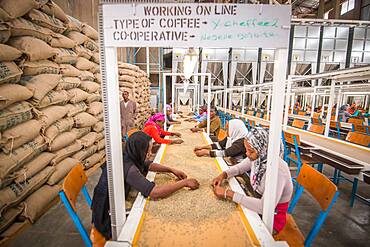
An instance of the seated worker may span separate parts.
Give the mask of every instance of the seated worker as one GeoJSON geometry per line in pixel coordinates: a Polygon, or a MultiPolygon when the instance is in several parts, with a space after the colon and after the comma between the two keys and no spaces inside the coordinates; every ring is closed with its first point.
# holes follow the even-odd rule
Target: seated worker
{"type": "Polygon", "coordinates": [[[166,113],[167,123],[170,125],[177,124],[181,124],[181,121],[177,121],[173,119],[172,114],[172,109],[171,105],[167,104],[166,107],[166,113]]]}
{"type": "Polygon", "coordinates": [[[171,132],[165,131],[163,130],[163,126],[165,121],[165,117],[164,114],[160,113],[156,113],[147,121],[144,127],[143,132],[144,132],[153,138],[156,143],[161,144],[179,144],[183,143],[183,139],[176,139],[172,140],[162,138],[165,136],[174,136],[181,137],[181,134],[177,132],[171,132]]]}
{"type": "MultiPolygon", "coordinates": [[[[198,188],[199,184],[197,180],[187,178],[187,175],[183,172],[170,167],[167,167],[159,164],[147,162],[147,157],[149,157],[151,153],[152,139],[143,132],[139,131],[132,134],[128,140],[123,153],[123,158],[124,184],[126,199],[131,187],[140,192],[145,197],[151,196],[149,197],[155,200],[159,198],[164,198],[185,187],[189,188],[193,190],[198,188]],[[173,173],[179,180],[179,181],[158,186],[153,182],[149,181],[145,176],[148,171],[163,172],[173,173]]],[[[105,240],[108,240],[112,238],[110,215],[107,170],[105,165],[102,169],[103,170],[98,183],[94,190],[92,202],[92,223],[97,232],[104,236],[105,240]]]]}
{"type": "MultiPolygon", "coordinates": [[[[213,136],[213,139],[217,140],[218,135],[221,128],[221,122],[220,118],[216,115],[217,111],[218,110],[214,107],[211,107],[210,112],[210,132],[211,140],[213,136]]],[[[193,132],[197,132],[205,130],[206,132],[207,124],[207,119],[206,119],[193,128],[191,128],[192,133],[193,132]]]]}
{"type": "MultiPolygon", "coordinates": [[[[267,164],[268,142],[268,130],[260,127],[256,127],[251,129],[245,138],[244,142],[247,158],[240,163],[223,172],[213,180],[214,192],[217,197],[221,199],[227,199],[232,200],[237,203],[262,215],[264,197],[265,183],[267,183],[265,173],[267,164]],[[230,178],[244,173],[251,170],[250,179],[250,183],[254,197],[246,196],[228,189],[224,189],[221,185],[223,180],[229,178],[230,178]]],[[[275,234],[281,231],[284,227],[286,223],[286,216],[289,202],[292,196],[293,190],[293,185],[289,168],[285,161],[280,157],[278,167],[278,174],[276,190],[275,212],[273,229],[275,234]]]]}
{"type": "Polygon", "coordinates": [[[207,119],[207,107],[205,106],[201,106],[199,109],[199,113],[195,113],[193,117],[192,117],[184,120],[187,121],[191,121],[200,123],[201,122],[207,119]]]}
{"type": "Polygon", "coordinates": [[[196,147],[194,149],[195,154],[199,157],[201,156],[220,157],[231,157],[237,164],[246,157],[246,151],[244,145],[244,138],[249,133],[243,121],[239,119],[232,119],[226,124],[227,132],[227,137],[222,140],[211,145],[196,147]]]}

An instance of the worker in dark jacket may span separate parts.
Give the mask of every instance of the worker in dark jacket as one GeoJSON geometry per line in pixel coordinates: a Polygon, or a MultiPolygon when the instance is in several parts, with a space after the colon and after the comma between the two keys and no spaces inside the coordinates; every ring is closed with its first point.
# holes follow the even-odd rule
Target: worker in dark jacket
{"type": "Polygon", "coordinates": [[[245,136],[249,133],[243,121],[239,119],[233,119],[228,122],[227,131],[228,136],[222,140],[211,145],[202,146],[198,147],[195,147],[194,151],[197,156],[224,157],[230,157],[234,158],[237,163],[244,159],[246,150],[245,151],[244,140],[245,136]]]}

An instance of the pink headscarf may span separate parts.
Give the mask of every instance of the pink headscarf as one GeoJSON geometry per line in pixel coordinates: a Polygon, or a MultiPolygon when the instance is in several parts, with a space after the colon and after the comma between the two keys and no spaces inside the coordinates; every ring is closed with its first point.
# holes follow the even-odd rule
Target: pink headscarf
{"type": "Polygon", "coordinates": [[[145,124],[145,126],[152,125],[154,125],[159,132],[161,128],[159,124],[156,123],[156,121],[165,121],[165,115],[162,113],[157,113],[155,114],[149,118],[149,119],[145,124]]]}

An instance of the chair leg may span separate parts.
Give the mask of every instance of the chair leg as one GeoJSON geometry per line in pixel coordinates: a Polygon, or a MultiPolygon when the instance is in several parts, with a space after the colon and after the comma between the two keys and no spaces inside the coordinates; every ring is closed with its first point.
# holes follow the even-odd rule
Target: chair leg
{"type": "Polygon", "coordinates": [[[78,216],[71,206],[64,192],[62,191],[58,193],[62,201],[71,217],[76,227],[80,233],[82,238],[84,242],[87,247],[92,247],[92,243],[87,232],[86,231],[80,220],[78,216]]]}
{"type": "Polygon", "coordinates": [[[352,189],[352,191],[350,201],[350,207],[353,207],[357,192],[358,186],[358,179],[356,178],[354,178],[352,189]]]}
{"type": "Polygon", "coordinates": [[[341,177],[341,172],[342,171],[338,170],[337,182],[336,185],[339,186],[340,180],[342,176],[341,177]]]}

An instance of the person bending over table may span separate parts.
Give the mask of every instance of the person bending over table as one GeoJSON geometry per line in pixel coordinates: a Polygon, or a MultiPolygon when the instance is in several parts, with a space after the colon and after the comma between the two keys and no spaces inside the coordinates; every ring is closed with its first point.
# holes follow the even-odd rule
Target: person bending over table
{"type": "MultiPolygon", "coordinates": [[[[215,107],[211,107],[210,112],[210,131],[211,139],[214,139],[217,140],[218,135],[221,128],[221,122],[220,118],[216,115],[217,110],[215,107]]],[[[192,133],[193,132],[197,132],[205,130],[206,132],[207,124],[207,119],[206,119],[193,128],[191,128],[192,133]]]]}
{"type": "Polygon", "coordinates": [[[181,124],[181,121],[174,120],[172,116],[172,109],[171,105],[167,104],[166,107],[166,113],[167,123],[170,125],[177,124],[181,124]]]}
{"type": "Polygon", "coordinates": [[[165,118],[164,114],[160,113],[156,113],[147,121],[143,130],[143,132],[144,132],[153,138],[156,143],[161,144],[179,144],[183,143],[183,139],[176,139],[172,140],[162,138],[165,136],[174,136],[181,137],[181,133],[164,131],[163,129],[164,121],[165,123],[165,118]]]}
{"type": "MultiPolygon", "coordinates": [[[[187,176],[184,172],[168,167],[159,164],[148,162],[147,158],[151,156],[151,150],[152,142],[151,137],[140,131],[139,131],[132,134],[128,140],[123,153],[123,163],[125,196],[126,198],[131,188],[133,188],[139,192],[145,197],[150,197],[153,199],[164,198],[185,187],[189,188],[193,190],[198,188],[199,184],[197,180],[189,178],[187,176]],[[150,181],[145,177],[148,171],[163,172],[172,173],[180,180],[174,183],[170,183],[160,186],[150,181]]],[[[111,228],[108,187],[107,169],[105,164],[98,183],[94,190],[92,202],[92,223],[96,231],[102,235],[107,240],[111,239],[112,235],[111,228]]]]}
{"type": "Polygon", "coordinates": [[[207,119],[207,107],[205,106],[201,106],[199,109],[199,113],[195,113],[193,117],[185,119],[185,121],[193,122],[197,122],[199,123],[207,119]]]}
{"type": "MultiPolygon", "coordinates": [[[[213,180],[214,192],[218,198],[232,200],[237,203],[262,215],[264,198],[265,183],[267,183],[265,173],[267,164],[268,142],[268,130],[260,127],[255,128],[252,128],[245,138],[244,142],[247,158],[240,163],[223,172],[213,180]],[[221,185],[223,180],[229,178],[248,172],[246,171],[251,171],[250,178],[250,183],[255,193],[256,197],[246,196],[228,189],[224,189],[221,185]]],[[[286,216],[289,202],[292,196],[293,190],[293,186],[289,168],[285,161],[279,157],[278,170],[278,179],[276,189],[275,213],[273,229],[275,234],[281,231],[284,227],[286,223],[286,216]]]]}
{"type": "Polygon", "coordinates": [[[210,145],[195,147],[194,150],[195,154],[199,157],[203,156],[218,157],[230,157],[234,159],[237,164],[246,157],[246,151],[244,145],[244,138],[249,133],[243,121],[239,119],[232,119],[226,124],[227,132],[227,137],[220,141],[214,143],[210,145]]]}

